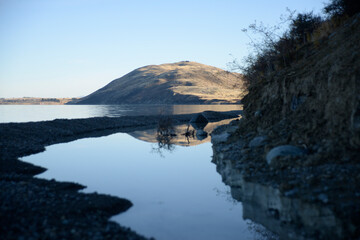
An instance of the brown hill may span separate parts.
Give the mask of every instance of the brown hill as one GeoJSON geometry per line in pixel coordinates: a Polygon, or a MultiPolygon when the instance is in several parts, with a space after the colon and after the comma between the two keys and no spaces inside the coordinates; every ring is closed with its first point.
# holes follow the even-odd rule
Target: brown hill
{"type": "Polygon", "coordinates": [[[232,103],[238,103],[243,95],[241,74],[228,72],[218,68],[194,62],[184,61],[176,63],[157,65],[151,65],[139,68],[131,72],[120,78],[114,80],[102,88],[87,96],[74,101],[70,104],[167,104],[177,104],[232,103]]]}

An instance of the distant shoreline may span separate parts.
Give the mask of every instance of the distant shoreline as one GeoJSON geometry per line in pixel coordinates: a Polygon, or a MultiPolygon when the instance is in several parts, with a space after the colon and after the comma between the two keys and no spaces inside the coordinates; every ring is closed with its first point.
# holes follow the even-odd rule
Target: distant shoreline
{"type": "Polygon", "coordinates": [[[3,105],[241,105],[241,101],[232,103],[228,102],[207,102],[181,103],[169,103],[171,104],[163,103],[135,103],[113,104],[76,104],[70,103],[71,101],[79,99],[80,98],[41,98],[26,97],[22,98],[0,98],[0,106],[3,105]]]}
{"type": "Polygon", "coordinates": [[[28,97],[24,97],[22,98],[0,98],[0,105],[63,105],[71,101],[79,99],[77,98],[48,98],[28,97]]]}

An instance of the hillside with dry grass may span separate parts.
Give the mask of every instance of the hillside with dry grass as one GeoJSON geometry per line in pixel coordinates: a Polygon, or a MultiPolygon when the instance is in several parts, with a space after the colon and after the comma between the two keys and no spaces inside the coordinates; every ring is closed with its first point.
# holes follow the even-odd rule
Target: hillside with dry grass
{"type": "Polygon", "coordinates": [[[230,72],[214,67],[194,62],[184,61],[170,64],[154,65],[144,66],[133,71],[120,78],[114,80],[104,87],[87,96],[75,101],[70,104],[220,104],[239,103],[244,94],[241,74],[230,72]]]}

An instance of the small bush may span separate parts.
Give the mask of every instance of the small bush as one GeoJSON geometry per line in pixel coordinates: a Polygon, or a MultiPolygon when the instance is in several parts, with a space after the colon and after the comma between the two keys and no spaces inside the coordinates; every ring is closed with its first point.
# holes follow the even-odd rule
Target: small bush
{"type": "Polygon", "coordinates": [[[313,12],[309,12],[311,13],[302,13],[304,14],[299,13],[295,19],[293,19],[290,25],[289,39],[293,39],[296,43],[300,44],[304,44],[310,41],[312,37],[312,35],[315,29],[316,29],[320,26],[323,21],[321,17],[313,14],[313,12]]]}
{"type": "Polygon", "coordinates": [[[269,76],[276,71],[280,70],[307,56],[312,47],[305,47],[305,45],[312,45],[315,49],[321,44],[322,40],[328,36],[338,27],[343,24],[348,17],[360,12],[360,0],[331,0],[329,4],[325,6],[324,11],[330,18],[324,19],[312,12],[306,13],[300,13],[295,16],[295,13],[288,10],[289,16],[285,18],[283,17],[281,22],[277,25],[273,26],[266,26],[262,23],[257,23],[251,24],[248,28],[241,30],[249,36],[251,41],[250,45],[253,49],[254,54],[250,55],[244,59],[244,64],[238,64],[235,59],[230,66],[234,70],[241,70],[244,76],[245,84],[248,88],[253,84],[256,84],[269,76]],[[288,30],[280,34],[283,24],[288,24],[288,30]],[[248,33],[255,34],[256,37],[251,37],[248,33]],[[258,36],[260,36],[260,41],[256,40],[258,36]]]}
{"type": "Polygon", "coordinates": [[[284,67],[288,66],[300,57],[295,52],[305,44],[312,41],[314,32],[322,23],[323,21],[321,17],[313,14],[313,12],[298,14],[294,18],[294,12],[289,11],[289,16],[284,20],[282,20],[281,24],[289,24],[288,30],[285,33],[279,34],[282,28],[281,26],[266,27],[263,23],[257,24],[258,23],[251,24],[248,28],[242,31],[246,33],[250,32],[261,36],[261,40],[256,42],[249,36],[251,40],[251,44],[256,54],[248,56],[245,60],[245,67],[238,67],[238,69],[242,70],[247,86],[249,86],[259,81],[263,78],[269,76],[272,72],[277,71],[284,67]]]}
{"type": "Polygon", "coordinates": [[[360,12],[360,1],[358,0],[332,0],[329,4],[325,6],[324,11],[328,16],[333,17],[340,17],[346,15],[350,17],[354,15],[359,12],[360,12]]]}

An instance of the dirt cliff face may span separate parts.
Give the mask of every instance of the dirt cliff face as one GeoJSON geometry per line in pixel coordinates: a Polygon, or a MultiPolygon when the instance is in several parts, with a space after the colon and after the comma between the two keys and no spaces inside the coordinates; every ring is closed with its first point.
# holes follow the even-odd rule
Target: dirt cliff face
{"type": "Polygon", "coordinates": [[[229,126],[217,129],[212,133],[213,153],[213,160],[225,183],[231,187],[233,197],[244,202],[244,213],[248,205],[252,213],[246,215],[287,239],[358,239],[360,235],[360,156],[360,14],[351,18],[317,46],[309,45],[303,48],[304,57],[289,67],[258,81],[249,88],[249,92],[243,100],[244,106],[244,117],[238,122],[234,122],[229,126]],[[261,206],[252,208],[253,202],[261,206]],[[291,212],[286,210],[286,206],[291,206],[291,212]],[[264,220],[264,213],[266,211],[268,219],[264,220]],[[290,232],[282,231],[288,228],[290,232]]]}
{"type": "Polygon", "coordinates": [[[243,126],[257,132],[267,132],[274,141],[273,145],[289,143],[306,146],[312,152],[318,154],[316,158],[308,159],[308,164],[316,164],[315,159],[328,162],[333,160],[338,161],[343,159],[359,160],[350,150],[357,150],[360,146],[360,23],[360,14],[351,19],[343,26],[338,29],[326,39],[321,42],[319,46],[308,46],[305,52],[305,57],[289,68],[273,74],[250,88],[249,93],[244,100],[244,110],[246,121],[243,126]]]}
{"type": "Polygon", "coordinates": [[[184,61],[179,63],[146,66],[137,69],[118,79],[114,80],[104,87],[89,95],[71,103],[75,104],[172,104],[192,104],[215,103],[237,103],[243,95],[241,75],[236,73],[231,73],[224,70],[195,62],[184,61]]]}

